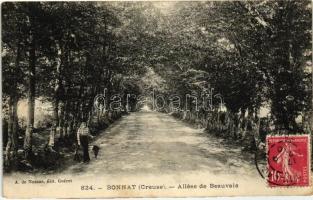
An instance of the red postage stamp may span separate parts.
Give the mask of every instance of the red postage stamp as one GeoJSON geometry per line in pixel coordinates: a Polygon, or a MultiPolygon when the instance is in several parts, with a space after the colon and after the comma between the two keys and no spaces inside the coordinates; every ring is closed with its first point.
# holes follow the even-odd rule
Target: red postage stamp
{"type": "Polygon", "coordinates": [[[269,136],[266,138],[267,148],[267,161],[268,175],[267,180],[270,187],[285,186],[309,186],[310,167],[309,158],[310,153],[309,148],[310,141],[308,135],[292,135],[288,136],[269,136]]]}

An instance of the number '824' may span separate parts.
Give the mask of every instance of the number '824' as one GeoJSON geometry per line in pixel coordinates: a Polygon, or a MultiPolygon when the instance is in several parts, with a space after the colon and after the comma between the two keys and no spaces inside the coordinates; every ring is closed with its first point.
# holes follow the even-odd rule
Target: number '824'
{"type": "Polygon", "coordinates": [[[92,185],[82,185],[81,188],[81,190],[93,190],[94,189],[92,185]]]}

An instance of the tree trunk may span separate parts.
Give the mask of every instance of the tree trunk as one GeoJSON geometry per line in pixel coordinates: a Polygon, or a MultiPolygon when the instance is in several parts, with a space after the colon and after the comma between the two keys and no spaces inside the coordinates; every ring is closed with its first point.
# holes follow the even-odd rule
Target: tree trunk
{"type": "Polygon", "coordinates": [[[245,129],[245,135],[244,135],[245,137],[244,138],[248,140],[250,139],[253,133],[252,128],[253,130],[253,122],[254,124],[253,115],[253,108],[248,108],[248,117],[246,118],[245,129]]]}
{"type": "Polygon", "coordinates": [[[231,137],[235,137],[235,132],[234,119],[235,121],[234,117],[235,117],[233,113],[232,114],[230,110],[229,115],[229,134],[231,137]]]}
{"type": "Polygon", "coordinates": [[[56,130],[56,126],[53,125],[51,128],[50,132],[48,145],[50,148],[54,147],[55,140],[56,130]]]}
{"type": "MultiPolygon", "coordinates": [[[[16,76],[14,76],[13,88],[12,92],[13,92],[11,99],[12,98],[12,138],[13,156],[14,157],[18,156],[17,155],[18,149],[18,122],[17,109],[18,99],[17,83],[16,76]]],[[[14,74],[18,73],[17,70],[20,66],[19,67],[21,53],[20,50],[21,48],[20,41],[18,41],[17,46],[15,63],[14,72],[14,74]]]]}
{"type": "Polygon", "coordinates": [[[5,163],[8,167],[10,163],[10,155],[12,144],[12,137],[13,139],[12,134],[13,136],[12,130],[13,126],[11,125],[13,125],[12,104],[13,102],[11,98],[9,100],[9,108],[8,113],[9,111],[8,128],[8,140],[6,145],[5,156],[5,163]]]}
{"type": "Polygon", "coordinates": [[[233,135],[235,139],[237,139],[239,134],[240,128],[240,120],[238,114],[239,113],[234,113],[234,118],[233,116],[234,123],[233,127],[234,125],[234,131],[233,135]]]}
{"type": "Polygon", "coordinates": [[[17,108],[18,98],[15,96],[13,99],[13,106],[12,110],[13,114],[12,112],[13,117],[12,132],[12,141],[13,153],[13,157],[15,157],[17,156],[18,148],[18,123],[17,108]]]}
{"type": "Polygon", "coordinates": [[[59,134],[61,141],[64,137],[64,118],[65,106],[64,102],[62,102],[60,103],[59,116],[59,125],[58,123],[59,130],[59,134]]]}
{"type": "Polygon", "coordinates": [[[49,142],[49,146],[52,147],[54,146],[55,140],[56,131],[59,124],[59,96],[61,85],[60,75],[61,65],[61,49],[59,44],[56,40],[57,57],[56,58],[56,67],[57,77],[55,81],[54,91],[53,110],[53,119],[54,121],[50,133],[49,142]]]}
{"type": "Polygon", "coordinates": [[[29,70],[28,91],[28,110],[27,123],[27,127],[25,135],[24,143],[25,159],[29,159],[29,156],[32,151],[32,137],[34,122],[35,101],[35,75],[36,69],[35,71],[36,59],[35,48],[36,48],[34,36],[32,32],[30,35],[30,39],[31,43],[30,42],[29,66],[29,70]]]}
{"type": "Polygon", "coordinates": [[[69,103],[67,100],[64,105],[64,109],[63,122],[63,132],[65,137],[67,138],[69,134],[68,133],[69,120],[69,113],[68,111],[69,103]]]}
{"type": "Polygon", "coordinates": [[[241,111],[239,121],[239,127],[238,125],[239,131],[238,136],[241,138],[243,138],[245,133],[244,134],[245,130],[245,115],[246,109],[241,109],[241,111]]]}
{"type": "Polygon", "coordinates": [[[255,150],[256,147],[255,142],[255,137],[257,133],[257,124],[253,118],[253,115],[254,111],[252,107],[248,108],[248,116],[246,120],[245,129],[246,134],[245,134],[243,143],[244,147],[248,150],[255,150]]]}

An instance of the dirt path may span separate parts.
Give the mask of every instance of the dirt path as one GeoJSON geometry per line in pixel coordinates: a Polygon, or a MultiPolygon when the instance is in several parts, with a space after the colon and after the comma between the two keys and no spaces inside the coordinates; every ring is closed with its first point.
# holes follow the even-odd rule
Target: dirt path
{"type": "Polygon", "coordinates": [[[258,176],[251,155],[245,154],[238,147],[228,144],[221,139],[217,138],[206,133],[201,129],[194,129],[166,114],[155,112],[136,112],[124,117],[110,128],[104,131],[92,144],[97,144],[101,148],[97,159],[95,159],[90,150],[91,162],[88,164],[77,164],[70,167],[62,174],[72,173],[81,175],[91,173],[95,176],[108,174],[109,176],[129,174],[166,174],[190,172],[208,172],[216,175],[221,174],[230,174],[254,176],[258,176]]]}

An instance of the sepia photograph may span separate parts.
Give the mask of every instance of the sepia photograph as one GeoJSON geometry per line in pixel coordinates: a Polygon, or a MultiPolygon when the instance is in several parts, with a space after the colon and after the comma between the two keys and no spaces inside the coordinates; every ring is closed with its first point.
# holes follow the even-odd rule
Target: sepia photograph
{"type": "Polygon", "coordinates": [[[1,64],[3,192],[5,198],[103,198],[126,197],[175,197],[313,195],[311,159],[313,120],[312,80],[312,1],[285,0],[209,1],[67,1],[1,2],[1,64]]]}

